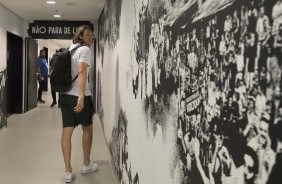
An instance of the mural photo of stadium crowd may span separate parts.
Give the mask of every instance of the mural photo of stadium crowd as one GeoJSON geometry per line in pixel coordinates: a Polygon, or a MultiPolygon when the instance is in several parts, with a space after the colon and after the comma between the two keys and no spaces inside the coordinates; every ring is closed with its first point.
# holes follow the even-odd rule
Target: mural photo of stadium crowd
{"type": "MultiPolygon", "coordinates": [[[[113,71],[119,72],[118,91],[118,100],[122,106],[114,116],[118,119],[111,128],[107,127],[112,157],[121,183],[135,183],[214,184],[277,184],[282,182],[282,70],[282,0],[139,0],[108,0],[99,23],[99,55],[101,63],[101,76],[108,76],[113,71]],[[163,150],[152,151],[154,140],[158,140],[163,150]],[[168,158],[169,159],[155,162],[156,158],[168,158]],[[148,153],[144,159],[138,153],[148,153]],[[119,69],[105,69],[113,65],[119,69]],[[116,52],[119,45],[123,46],[116,52]],[[154,171],[149,170],[153,165],[154,171]]],[[[113,101],[105,102],[110,96],[102,92],[110,83],[101,77],[99,82],[100,96],[98,100],[101,119],[109,118],[112,114],[106,111],[106,104],[109,108],[113,101]]]]}
{"type": "Polygon", "coordinates": [[[146,98],[150,87],[156,104],[165,97],[165,99],[177,94],[179,107],[178,122],[178,152],[182,162],[179,166],[183,177],[179,179],[179,183],[275,183],[278,169],[281,165],[282,139],[282,111],[281,92],[282,82],[281,78],[282,50],[282,1],[241,1],[228,0],[224,1],[201,1],[201,6],[195,1],[190,1],[183,5],[189,7],[182,14],[178,12],[177,17],[167,16],[168,12],[173,8],[173,0],[170,8],[165,7],[158,12],[159,18],[149,13],[148,6],[144,5],[139,13],[139,29],[136,33],[135,44],[136,60],[139,66],[137,76],[133,78],[133,91],[136,98],[146,98]],[[148,76],[152,76],[152,82],[148,83],[148,76]],[[153,72],[149,75],[151,68],[153,72]],[[199,9],[192,7],[199,6],[199,9]],[[143,84],[139,85],[140,80],[143,84]]]}
{"type": "Polygon", "coordinates": [[[0,111],[1,118],[0,121],[0,129],[5,126],[7,126],[7,115],[6,117],[7,112],[5,111],[7,111],[6,106],[7,102],[5,98],[4,97],[7,89],[6,88],[6,79],[7,71],[6,69],[0,72],[0,104],[1,102],[0,111]]]}

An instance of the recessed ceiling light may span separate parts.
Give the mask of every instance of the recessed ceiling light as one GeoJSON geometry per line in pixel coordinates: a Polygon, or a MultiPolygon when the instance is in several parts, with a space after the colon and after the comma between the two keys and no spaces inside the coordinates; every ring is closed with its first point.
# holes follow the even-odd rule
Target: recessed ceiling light
{"type": "Polygon", "coordinates": [[[53,17],[58,18],[62,17],[61,16],[58,12],[58,10],[55,10],[55,15],[54,13],[53,17]]]}
{"type": "Polygon", "coordinates": [[[58,18],[62,17],[61,16],[60,14],[56,14],[54,15],[53,16],[53,17],[58,18]]]}
{"type": "Polygon", "coordinates": [[[52,0],[49,0],[45,3],[50,4],[55,4],[56,2],[52,0]]]}

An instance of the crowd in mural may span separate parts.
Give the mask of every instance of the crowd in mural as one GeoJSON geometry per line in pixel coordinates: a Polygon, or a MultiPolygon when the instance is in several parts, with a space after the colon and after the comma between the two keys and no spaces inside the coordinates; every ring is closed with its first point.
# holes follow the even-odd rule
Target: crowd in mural
{"type": "Polygon", "coordinates": [[[138,172],[134,173],[131,169],[131,163],[130,156],[128,150],[128,145],[127,126],[127,121],[128,121],[125,114],[121,109],[120,112],[118,120],[118,125],[113,129],[112,134],[112,140],[110,144],[110,149],[113,159],[113,163],[115,168],[116,168],[119,180],[121,184],[139,184],[139,177],[138,172]]]}
{"type": "Polygon", "coordinates": [[[5,92],[6,78],[7,71],[6,69],[0,72],[0,99],[1,103],[0,110],[0,129],[5,126],[7,125],[7,117],[5,116],[6,112],[6,106],[5,108],[6,102],[4,96],[5,96],[5,92]]]}
{"type": "Polygon", "coordinates": [[[237,4],[228,11],[222,11],[207,17],[200,25],[192,21],[190,27],[181,32],[166,28],[166,13],[162,15],[157,23],[149,22],[146,12],[146,4],[142,7],[139,14],[140,21],[134,37],[136,45],[134,49],[136,60],[139,66],[136,77],[131,81],[136,99],[139,93],[153,96],[156,104],[163,95],[176,95],[179,99],[177,104],[179,108],[177,127],[178,127],[178,137],[177,141],[180,163],[177,167],[181,167],[183,174],[179,182],[193,184],[206,183],[273,183],[281,181],[281,158],[282,150],[282,82],[281,78],[282,52],[282,0],[277,0],[271,8],[271,13],[265,11],[268,1],[248,1],[237,4]],[[143,80],[147,81],[143,85],[138,84],[143,80]],[[149,25],[150,34],[146,33],[149,25]]]}

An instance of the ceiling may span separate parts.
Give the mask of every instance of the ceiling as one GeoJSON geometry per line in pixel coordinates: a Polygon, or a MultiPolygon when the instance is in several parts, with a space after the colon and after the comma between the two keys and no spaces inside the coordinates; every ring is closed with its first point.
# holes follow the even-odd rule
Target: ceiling
{"type": "MultiPolygon", "coordinates": [[[[106,0],[55,0],[56,4],[51,5],[46,3],[47,0],[0,0],[0,4],[4,6],[19,17],[26,21],[39,20],[57,20],[80,21],[90,21],[93,23],[98,21],[101,12],[105,4],[106,0]],[[54,18],[53,15],[57,13],[61,14],[62,18],[54,18]]],[[[65,48],[70,45],[71,40],[53,40],[56,44],[63,48],[65,48]]]]}
{"type": "Polygon", "coordinates": [[[106,0],[55,0],[56,4],[51,5],[46,3],[47,0],[0,0],[0,3],[15,14],[24,20],[30,21],[33,20],[58,20],[81,21],[97,21],[104,6],[106,0]],[[62,16],[61,18],[54,18],[53,16],[56,12],[62,16]]]}

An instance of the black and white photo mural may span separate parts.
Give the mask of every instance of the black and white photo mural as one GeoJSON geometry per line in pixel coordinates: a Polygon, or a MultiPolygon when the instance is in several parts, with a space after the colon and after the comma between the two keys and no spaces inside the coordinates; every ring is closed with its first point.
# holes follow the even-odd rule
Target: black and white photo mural
{"type": "Polygon", "coordinates": [[[117,84],[116,78],[117,58],[117,41],[119,38],[119,32],[121,8],[121,0],[111,0],[106,2],[106,4],[100,16],[98,24],[98,61],[97,66],[98,70],[97,101],[97,111],[103,126],[103,121],[110,122],[114,122],[114,116],[113,116],[115,109],[114,110],[115,98],[115,87],[117,84]],[[108,116],[104,117],[106,113],[108,116]]]}
{"type": "Polygon", "coordinates": [[[6,69],[4,69],[4,70],[0,72],[0,129],[6,126],[7,126],[7,109],[6,104],[7,104],[5,96],[6,96],[6,69]]]}
{"type": "Polygon", "coordinates": [[[105,6],[99,22],[99,87],[101,114],[105,134],[113,159],[115,168],[121,183],[126,184],[202,184],[277,184],[282,182],[282,72],[282,0],[151,0],[109,0],[105,6]]]}

